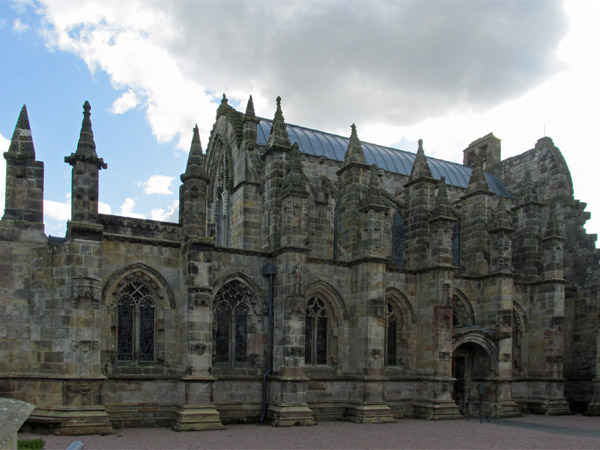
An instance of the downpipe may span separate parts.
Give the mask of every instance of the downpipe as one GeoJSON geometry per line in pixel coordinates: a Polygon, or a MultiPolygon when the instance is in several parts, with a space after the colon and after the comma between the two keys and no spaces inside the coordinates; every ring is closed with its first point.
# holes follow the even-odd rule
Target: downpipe
{"type": "Polygon", "coordinates": [[[263,378],[262,403],[262,414],[259,422],[264,422],[267,414],[267,381],[273,371],[273,359],[274,337],[274,280],[276,273],[276,269],[274,265],[268,262],[263,268],[263,276],[269,276],[268,316],[269,328],[268,359],[269,364],[268,366],[268,370],[264,373],[263,378]]]}

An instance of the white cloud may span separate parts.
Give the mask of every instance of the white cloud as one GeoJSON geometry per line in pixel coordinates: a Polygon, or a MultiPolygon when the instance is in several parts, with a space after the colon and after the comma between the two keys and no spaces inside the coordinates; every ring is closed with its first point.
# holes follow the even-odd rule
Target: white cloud
{"type": "Polygon", "coordinates": [[[169,189],[175,177],[171,177],[163,175],[153,175],[140,185],[144,186],[144,190],[145,194],[149,195],[154,194],[158,194],[167,195],[172,194],[172,191],[169,189]]]}
{"type": "Polygon", "coordinates": [[[44,200],[44,216],[48,219],[63,222],[70,220],[71,216],[71,201],[61,202],[53,200],[44,200]]]}
{"type": "Polygon", "coordinates": [[[13,23],[13,30],[19,34],[24,32],[28,30],[29,29],[29,25],[23,22],[20,18],[16,18],[13,23]]]}
{"type": "Polygon", "coordinates": [[[174,212],[178,212],[179,200],[175,200],[172,205],[168,206],[166,211],[160,208],[152,209],[150,215],[152,220],[163,221],[168,221],[168,219],[173,219],[174,212]]]}
{"type": "Polygon", "coordinates": [[[139,99],[135,93],[130,89],[121,95],[113,104],[111,110],[115,114],[123,114],[131,109],[135,108],[139,103],[139,99]]]}
{"type": "MultiPolygon", "coordinates": [[[[599,14],[600,2],[539,2],[505,1],[489,2],[403,1],[352,2],[351,9],[345,1],[309,2],[181,2],[41,0],[48,46],[77,54],[93,70],[106,71],[115,89],[126,92],[112,105],[115,111],[133,104],[127,93],[135,93],[137,105],[143,107],[154,134],[160,142],[175,140],[179,149],[189,149],[190,130],[197,121],[204,143],[213,123],[215,108],[221,93],[226,91],[232,104],[240,103],[243,111],[248,94],[253,94],[257,115],[272,117],[275,97],[281,94],[286,121],[346,135],[349,124],[356,121],[361,139],[383,144],[412,143],[423,137],[428,155],[461,162],[463,149],[470,141],[492,131],[502,140],[504,158],[529,149],[546,130],[562,150],[574,176],[576,195],[590,203],[590,211],[600,211],[592,186],[597,125],[599,117],[598,61],[589,55],[599,54],[600,37],[594,20],[599,14]]],[[[170,184],[156,190],[145,184],[150,193],[170,193],[170,184]]],[[[600,225],[591,228],[591,232],[600,232],[600,225]]]]}
{"type": "Polygon", "coordinates": [[[133,211],[134,206],[135,208],[136,203],[134,199],[130,198],[126,198],[124,202],[121,206],[119,215],[127,217],[137,218],[141,219],[145,219],[145,216],[141,214],[135,213],[133,211]]]}
{"type": "Polygon", "coordinates": [[[107,215],[111,214],[112,208],[111,210],[111,206],[108,203],[100,202],[98,204],[98,209],[100,214],[107,214],[107,215]]]}

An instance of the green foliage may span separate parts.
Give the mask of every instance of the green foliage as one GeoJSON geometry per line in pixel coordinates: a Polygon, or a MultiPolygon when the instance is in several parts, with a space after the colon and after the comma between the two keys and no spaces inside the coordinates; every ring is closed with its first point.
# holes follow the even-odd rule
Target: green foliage
{"type": "Polygon", "coordinates": [[[45,443],[43,439],[37,438],[39,439],[19,439],[17,442],[17,450],[39,450],[43,449],[45,443]]]}

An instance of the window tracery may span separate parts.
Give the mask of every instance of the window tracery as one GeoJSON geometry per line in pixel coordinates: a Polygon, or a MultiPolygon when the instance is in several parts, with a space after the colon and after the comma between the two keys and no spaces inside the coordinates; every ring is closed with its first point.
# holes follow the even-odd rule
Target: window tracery
{"type": "Polygon", "coordinates": [[[151,362],[155,360],[155,296],[152,289],[140,279],[127,282],[122,286],[118,293],[117,300],[118,329],[117,334],[117,361],[128,361],[151,362]]]}
{"type": "Polygon", "coordinates": [[[248,327],[250,307],[254,300],[251,290],[238,280],[233,280],[224,285],[217,293],[214,300],[214,319],[213,323],[214,345],[214,362],[222,364],[242,364],[248,362],[248,327]]]}
{"type": "Polygon", "coordinates": [[[313,296],[307,303],[305,315],[305,364],[313,365],[318,364],[328,364],[328,345],[329,323],[329,314],[325,304],[318,296],[313,296]]]}
{"type": "Polygon", "coordinates": [[[386,366],[404,366],[406,363],[406,339],[404,339],[404,319],[400,310],[391,302],[387,300],[385,312],[385,362],[386,366]]]}

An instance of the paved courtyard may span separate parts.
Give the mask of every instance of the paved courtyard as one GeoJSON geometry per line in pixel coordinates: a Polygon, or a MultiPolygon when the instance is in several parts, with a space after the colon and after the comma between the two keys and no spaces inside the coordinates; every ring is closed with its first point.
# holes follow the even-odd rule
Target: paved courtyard
{"type": "Polygon", "coordinates": [[[119,429],[114,435],[69,437],[48,435],[44,436],[22,433],[18,437],[27,439],[42,437],[46,442],[45,449],[65,449],[75,440],[83,441],[85,450],[94,449],[353,449],[415,448],[445,449],[600,449],[600,417],[575,416],[542,416],[528,415],[521,418],[484,420],[481,424],[478,418],[455,421],[430,421],[407,419],[391,424],[364,425],[345,422],[322,422],[315,426],[307,427],[277,428],[261,425],[232,425],[221,431],[187,432],[176,432],[166,428],[137,428],[119,429]]]}

